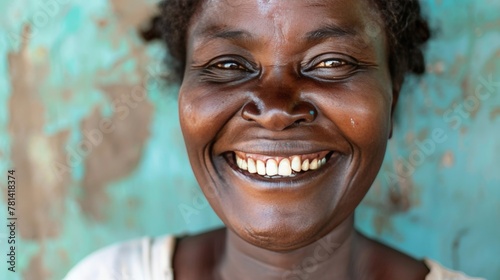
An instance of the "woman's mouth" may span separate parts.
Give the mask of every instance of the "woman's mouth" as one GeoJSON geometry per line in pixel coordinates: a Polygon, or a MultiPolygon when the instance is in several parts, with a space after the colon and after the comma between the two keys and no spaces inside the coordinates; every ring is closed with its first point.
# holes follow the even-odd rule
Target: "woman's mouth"
{"type": "Polygon", "coordinates": [[[323,167],[327,162],[333,153],[330,151],[324,151],[315,153],[287,156],[271,156],[259,154],[247,153],[239,151],[234,151],[232,159],[238,169],[242,172],[258,175],[270,179],[277,179],[294,177],[301,173],[309,172],[317,170],[323,167]]]}

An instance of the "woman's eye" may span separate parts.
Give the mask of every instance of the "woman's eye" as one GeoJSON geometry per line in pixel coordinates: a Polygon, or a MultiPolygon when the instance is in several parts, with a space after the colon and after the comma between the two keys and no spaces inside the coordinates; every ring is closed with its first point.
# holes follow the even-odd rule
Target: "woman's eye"
{"type": "Polygon", "coordinates": [[[342,80],[348,78],[356,73],[360,68],[360,66],[358,62],[352,58],[342,55],[338,54],[333,57],[329,54],[327,55],[323,55],[316,58],[308,64],[311,66],[305,68],[303,71],[304,74],[312,78],[328,81],[337,81],[342,80]]]}
{"type": "Polygon", "coordinates": [[[340,67],[348,64],[347,62],[340,60],[325,60],[316,65],[316,68],[331,68],[340,67]]]}
{"type": "Polygon", "coordinates": [[[233,82],[242,81],[247,79],[256,73],[251,64],[243,58],[220,58],[212,61],[202,68],[202,70],[200,73],[202,80],[207,82],[222,83],[226,83],[233,82]]]}
{"type": "Polygon", "coordinates": [[[213,65],[213,67],[224,70],[240,70],[244,71],[248,70],[245,67],[238,63],[233,61],[225,61],[223,62],[219,62],[213,65]]]}

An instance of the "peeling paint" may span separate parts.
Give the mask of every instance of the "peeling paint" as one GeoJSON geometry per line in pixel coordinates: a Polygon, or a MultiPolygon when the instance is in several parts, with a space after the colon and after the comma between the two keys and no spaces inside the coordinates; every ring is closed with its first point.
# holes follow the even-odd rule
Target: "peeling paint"
{"type": "MultiPolygon", "coordinates": [[[[62,132],[52,136],[45,135],[43,131],[45,109],[39,98],[40,89],[49,71],[50,67],[47,62],[40,64],[33,64],[28,59],[29,54],[27,36],[22,36],[24,39],[18,52],[8,54],[8,60],[12,91],[9,101],[9,108],[18,108],[9,111],[9,132],[12,140],[11,153],[11,159],[19,174],[19,185],[24,186],[17,189],[18,196],[23,198],[18,204],[18,214],[23,218],[19,220],[19,232],[21,237],[31,240],[43,240],[50,237],[57,237],[61,225],[61,215],[64,211],[64,197],[69,179],[67,176],[62,178],[57,177],[52,168],[55,161],[62,161],[64,157],[63,146],[68,136],[67,132],[62,132]]],[[[31,27],[25,26],[23,33],[28,34],[31,27]]]]}
{"type": "Polygon", "coordinates": [[[136,28],[147,21],[156,11],[156,6],[153,4],[148,4],[143,1],[125,0],[127,1],[119,0],[110,0],[113,9],[116,16],[121,22],[120,26],[126,29],[131,28],[136,28]]]}
{"type": "Polygon", "coordinates": [[[42,249],[33,257],[31,259],[28,265],[28,267],[23,274],[23,276],[24,280],[42,280],[51,279],[51,274],[45,267],[44,262],[44,258],[46,258],[45,254],[45,250],[42,246],[42,249]]]}
{"type": "Polygon", "coordinates": [[[133,94],[139,86],[133,85],[110,85],[102,88],[115,107],[115,113],[109,118],[104,118],[100,112],[99,108],[95,108],[93,112],[82,124],[82,133],[87,136],[90,151],[85,160],[85,176],[82,183],[84,194],[80,201],[84,213],[97,220],[103,220],[104,216],[103,210],[108,201],[104,190],[109,183],[124,178],[135,170],[141,158],[145,144],[149,136],[149,125],[152,119],[153,107],[144,95],[143,99],[134,99],[133,94]]]}
{"type": "Polygon", "coordinates": [[[454,165],[455,160],[455,156],[454,156],[453,152],[449,151],[445,153],[442,158],[441,163],[443,167],[450,168],[454,165]]]}
{"type": "Polygon", "coordinates": [[[492,121],[496,120],[496,118],[500,117],[500,107],[498,107],[494,109],[490,112],[490,120],[492,121]]]}

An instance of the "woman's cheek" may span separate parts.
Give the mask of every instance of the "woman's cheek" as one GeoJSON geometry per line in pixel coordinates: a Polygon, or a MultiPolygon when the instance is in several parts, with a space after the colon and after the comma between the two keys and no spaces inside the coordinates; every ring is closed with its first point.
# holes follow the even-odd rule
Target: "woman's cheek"
{"type": "Polygon", "coordinates": [[[216,90],[188,90],[180,92],[179,107],[181,126],[185,139],[189,139],[190,144],[202,145],[204,146],[215,139],[217,134],[232,116],[236,113],[238,109],[234,99],[229,94],[216,90]]]}
{"type": "Polygon", "coordinates": [[[347,98],[337,104],[337,109],[329,110],[330,115],[327,117],[334,121],[340,131],[350,142],[359,147],[368,147],[374,145],[383,145],[388,140],[390,124],[390,105],[387,99],[379,98],[347,98]]]}
{"type": "Polygon", "coordinates": [[[382,141],[384,142],[388,140],[389,134],[390,119],[389,114],[379,108],[364,107],[366,108],[360,108],[354,111],[350,117],[349,116],[348,125],[349,129],[354,138],[358,139],[359,142],[365,145],[369,145],[373,143],[373,142],[382,141]]]}

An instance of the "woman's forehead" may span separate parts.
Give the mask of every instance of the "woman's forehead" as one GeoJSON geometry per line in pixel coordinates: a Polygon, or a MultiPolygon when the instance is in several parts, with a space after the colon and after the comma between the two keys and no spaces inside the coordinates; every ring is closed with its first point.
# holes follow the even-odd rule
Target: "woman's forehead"
{"type": "Polygon", "coordinates": [[[199,53],[195,50],[205,50],[215,42],[230,42],[255,49],[270,51],[283,56],[300,52],[320,42],[331,39],[340,44],[339,48],[346,48],[362,55],[358,59],[373,57],[374,53],[387,53],[386,35],[382,28],[383,24],[379,14],[372,4],[366,0],[316,0],[312,1],[300,0],[206,0],[192,19],[188,34],[188,54],[199,53]]]}
{"type": "Polygon", "coordinates": [[[343,30],[354,35],[365,36],[366,31],[373,30],[375,25],[380,30],[381,22],[378,14],[372,5],[366,0],[205,0],[190,26],[190,36],[196,37],[203,36],[211,36],[214,31],[219,29],[249,31],[246,33],[271,35],[275,39],[281,38],[285,40],[295,37],[299,34],[304,35],[324,26],[335,26],[339,31],[343,30]]]}

